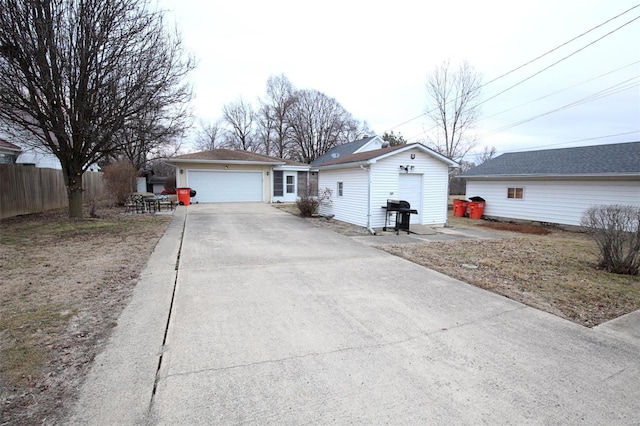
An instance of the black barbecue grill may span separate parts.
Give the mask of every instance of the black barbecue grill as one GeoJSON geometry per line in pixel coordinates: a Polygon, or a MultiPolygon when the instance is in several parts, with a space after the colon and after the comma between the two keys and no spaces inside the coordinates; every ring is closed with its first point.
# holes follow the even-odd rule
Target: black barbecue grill
{"type": "Polygon", "coordinates": [[[399,234],[400,230],[407,231],[408,235],[410,232],[410,214],[418,214],[417,210],[410,208],[410,203],[403,200],[399,200],[387,199],[387,205],[382,208],[386,208],[385,225],[382,230],[387,231],[387,226],[391,224],[391,214],[395,215],[395,225],[394,229],[397,235],[399,234]]]}

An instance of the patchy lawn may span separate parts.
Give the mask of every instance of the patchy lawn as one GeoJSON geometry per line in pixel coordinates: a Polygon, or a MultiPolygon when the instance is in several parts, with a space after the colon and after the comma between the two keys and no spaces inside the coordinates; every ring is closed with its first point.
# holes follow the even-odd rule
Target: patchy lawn
{"type": "MultiPolygon", "coordinates": [[[[531,224],[494,222],[449,216],[448,223],[455,228],[484,227],[500,231],[503,238],[492,240],[466,240],[385,246],[379,248],[393,254],[473,285],[486,289],[585,326],[592,327],[640,308],[640,277],[613,274],[596,269],[598,251],[595,243],[584,234],[531,224]]],[[[349,236],[360,235],[369,235],[364,228],[354,226],[340,221],[319,219],[308,219],[311,223],[349,236]]],[[[299,214],[294,204],[273,205],[292,214],[299,214]]]]}
{"type": "Polygon", "coordinates": [[[0,424],[58,424],[73,402],[76,390],[132,293],[133,288],[149,256],[171,219],[170,215],[122,214],[123,209],[99,209],[97,218],[71,222],[65,210],[0,220],[0,424]]]}

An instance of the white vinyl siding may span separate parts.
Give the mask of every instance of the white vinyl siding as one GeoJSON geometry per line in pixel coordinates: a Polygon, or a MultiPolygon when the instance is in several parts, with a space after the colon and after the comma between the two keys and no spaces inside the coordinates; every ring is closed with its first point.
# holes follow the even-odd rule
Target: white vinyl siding
{"type": "MultiPolygon", "coordinates": [[[[401,172],[399,165],[415,166],[409,174],[422,176],[422,204],[419,219],[422,225],[441,225],[446,223],[448,198],[447,193],[448,165],[416,149],[393,155],[370,165],[371,171],[371,228],[382,228],[385,224],[386,204],[388,199],[399,199],[399,176],[401,172]],[[415,159],[410,158],[411,153],[415,153],[415,159]]],[[[367,212],[369,171],[356,166],[348,169],[322,169],[319,173],[319,191],[329,188],[333,190],[332,203],[319,209],[320,214],[334,214],[336,219],[361,226],[367,226],[367,212]],[[337,193],[338,182],[343,182],[343,196],[339,197],[337,193]]]]}
{"type": "Polygon", "coordinates": [[[400,165],[414,166],[413,170],[408,173],[422,175],[422,205],[419,218],[421,225],[443,225],[447,222],[448,184],[448,165],[416,149],[406,151],[379,161],[372,165],[373,174],[372,197],[372,223],[374,227],[383,227],[385,218],[385,210],[379,206],[385,206],[387,199],[399,199],[399,175],[406,173],[400,170],[400,165]],[[411,153],[416,153],[415,159],[410,158],[411,153]]]}
{"type": "Polygon", "coordinates": [[[589,207],[595,205],[607,205],[616,204],[640,206],[640,181],[607,180],[593,181],[582,180],[578,181],[562,180],[551,181],[535,180],[483,181],[467,180],[466,197],[479,196],[486,200],[484,215],[492,217],[517,219],[571,225],[579,225],[583,212],[589,207]],[[524,199],[507,199],[507,191],[510,187],[524,188],[524,199]]]}
{"type": "Polygon", "coordinates": [[[367,171],[359,168],[351,169],[325,170],[319,171],[319,191],[321,192],[326,188],[332,189],[331,204],[320,206],[319,211],[320,214],[331,214],[335,215],[335,219],[365,227],[367,226],[368,173],[367,171]],[[338,182],[343,182],[343,196],[338,196],[338,182]]]}

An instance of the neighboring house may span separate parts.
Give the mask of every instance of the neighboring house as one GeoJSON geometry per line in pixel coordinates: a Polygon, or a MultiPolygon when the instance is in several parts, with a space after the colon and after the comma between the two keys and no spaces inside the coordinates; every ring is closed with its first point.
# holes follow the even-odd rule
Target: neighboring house
{"type": "Polygon", "coordinates": [[[305,195],[308,185],[317,179],[317,172],[310,172],[310,165],[240,150],[217,149],[188,154],[171,158],[165,162],[176,168],[176,186],[193,188],[197,193],[192,202],[294,202],[300,196],[305,195]]]}
{"type": "Polygon", "coordinates": [[[640,206],[640,142],[602,145],[512,153],[507,153],[488,161],[460,175],[467,179],[466,196],[480,196],[486,200],[484,215],[489,218],[526,220],[565,225],[580,225],[581,216],[592,205],[611,205],[615,204],[640,206]]]}
{"type": "Polygon", "coordinates": [[[21,148],[3,139],[0,139],[0,164],[15,164],[18,158],[22,152],[21,148]]]}
{"type": "Polygon", "coordinates": [[[368,137],[358,140],[337,146],[328,151],[323,155],[319,157],[311,163],[312,167],[317,167],[327,162],[332,161],[344,156],[377,149],[390,146],[390,145],[379,136],[374,136],[372,137],[368,137]]]}
{"type": "Polygon", "coordinates": [[[408,201],[413,209],[418,210],[418,215],[411,215],[411,223],[427,225],[443,225],[447,222],[448,178],[450,168],[458,167],[457,163],[420,144],[411,144],[388,147],[378,136],[361,140],[335,148],[311,164],[319,170],[319,189],[321,193],[326,187],[332,191],[331,204],[321,205],[320,214],[334,215],[336,219],[371,229],[385,226],[386,204],[388,199],[398,199],[408,201]],[[355,153],[348,154],[348,150],[356,146],[355,153]]]}

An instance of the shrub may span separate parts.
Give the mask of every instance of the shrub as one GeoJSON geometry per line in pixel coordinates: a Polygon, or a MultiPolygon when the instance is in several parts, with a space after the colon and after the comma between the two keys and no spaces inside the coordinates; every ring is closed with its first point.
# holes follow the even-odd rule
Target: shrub
{"type": "Polygon", "coordinates": [[[321,204],[330,204],[331,191],[328,187],[317,196],[310,195],[313,193],[311,187],[308,187],[306,193],[297,200],[296,204],[299,210],[302,217],[311,217],[312,215],[317,213],[318,209],[321,204]]]}
{"type": "Polygon", "coordinates": [[[611,272],[620,274],[637,275],[640,271],[640,208],[632,206],[612,205],[591,206],[582,216],[581,224],[593,238],[598,246],[600,253],[599,267],[611,272]]]}
{"type": "Polygon", "coordinates": [[[103,170],[107,189],[117,204],[122,205],[126,202],[127,197],[136,190],[136,181],[138,174],[137,170],[129,160],[119,159],[105,166],[103,170]]]}

